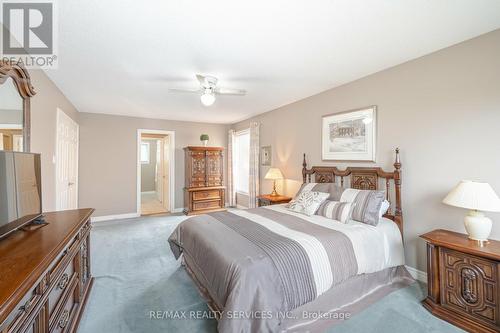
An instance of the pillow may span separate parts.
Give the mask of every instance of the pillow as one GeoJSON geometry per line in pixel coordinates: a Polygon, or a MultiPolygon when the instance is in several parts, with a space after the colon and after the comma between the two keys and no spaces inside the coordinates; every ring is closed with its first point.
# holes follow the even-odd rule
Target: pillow
{"type": "Polygon", "coordinates": [[[385,192],[383,191],[349,189],[345,189],[342,194],[340,201],[343,202],[349,202],[356,203],[352,213],[352,218],[353,220],[375,226],[379,223],[382,202],[385,200],[385,192]]]}
{"type": "Polygon", "coordinates": [[[339,201],[344,188],[334,183],[304,183],[296,194],[295,199],[304,191],[311,191],[325,193],[330,193],[328,200],[335,201],[339,201]]]}
{"type": "Polygon", "coordinates": [[[286,206],[289,210],[300,213],[310,216],[314,214],[318,209],[321,204],[329,197],[329,193],[316,192],[312,191],[302,191],[297,198],[293,200],[286,206]]]}
{"type": "Polygon", "coordinates": [[[390,202],[388,200],[384,200],[381,205],[379,213],[379,217],[382,218],[384,214],[386,214],[388,210],[390,207],[390,202]]]}
{"type": "Polygon", "coordinates": [[[351,217],[352,211],[356,203],[332,201],[327,200],[323,202],[316,213],[316,215],[320,215],[339,222],[343,223],[347,223],[351,217]]]}

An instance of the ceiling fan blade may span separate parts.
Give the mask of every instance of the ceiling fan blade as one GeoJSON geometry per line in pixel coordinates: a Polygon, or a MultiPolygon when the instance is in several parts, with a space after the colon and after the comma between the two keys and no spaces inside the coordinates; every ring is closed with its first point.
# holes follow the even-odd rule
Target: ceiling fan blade
{"type": "Polygon", "coordinates": [[[196,74],[196,77],[200,84],[200,85],[204,86],[206,82],[205,80],[205,76],[198,74],[196,74]]]}
{"type": "Polygon", "coordinates": [[[221,88],[223,87],[219,88],[216,88],[215,92],[219,94],[226,95],[246,95],[246,90],[240,89],[239,89],[221,88]]]}
{"type": "Polygon", "coordinates": [[[176,88],[168,88],[169,92],[176,93],[199,93],[201,90],[198,88],[194,89],[176,88]]]}

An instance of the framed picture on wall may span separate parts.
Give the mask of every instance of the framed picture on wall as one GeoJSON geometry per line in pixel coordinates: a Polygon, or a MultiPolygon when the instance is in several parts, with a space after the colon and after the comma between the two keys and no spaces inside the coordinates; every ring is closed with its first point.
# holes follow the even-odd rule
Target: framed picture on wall
{"type": "Polygon", "coordinates": [[[271,146],[265,146],[261,147],[261,165],[264,166],[271,166],[272,164],[272,153],[271,146]]]}
{"type": "Polygon", "coordinates": [[[376,106],[371,106],[365,108],[327,115],[323,116],[322,123],[322,160],[374,161],[375,163],[376,155],[376,135],[377,121],[376,116],[377,110],[376,106]]]}

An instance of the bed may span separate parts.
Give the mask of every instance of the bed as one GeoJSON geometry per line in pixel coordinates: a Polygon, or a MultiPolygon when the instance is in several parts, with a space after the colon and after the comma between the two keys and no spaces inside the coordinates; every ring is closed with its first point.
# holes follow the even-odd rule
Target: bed
{"type": "Polygon", "coordinates": [[[351,220],[344,224],[318,215],[308,216],[290,211],[283,204],[246,210],[233,210],[192,217],[179,224],[169,238],[170,247],[176,258],[181,258],[186,269],[217,318],[219,332],[256,332],[319,331],[340,322],[394,289],[409,285],[413,281],[404,267],[404,259],[402,233],[403,225],[401,202],[401,165],[397,149],[393,172],[386,172],[379,168],[358,167],[341,170],[334,167],[317,167],[307,168],[305,153],[302,174],[304,183],[336,183],[345,187],[374,190],[385,187],[386,199],[390,202],[394,196],[394,204],[375,226],[351,220]]]}

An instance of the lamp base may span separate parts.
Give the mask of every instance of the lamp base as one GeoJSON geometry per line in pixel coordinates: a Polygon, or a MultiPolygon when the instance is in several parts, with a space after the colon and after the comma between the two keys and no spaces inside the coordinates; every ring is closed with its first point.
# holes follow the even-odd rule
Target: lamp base
{"type": "Polygon", "coordinates": [[[271,194],[269,195],[272,196],[279,196],[279,195],[276,190],[276,181],[274,181],[273,184],[273,190],[271,194]]]}
{"type": "Polygon", "coordinates": [[[483,241],[487,241],[492,229],[492,221],[481,212],[479,211],[471,210],[467,216],[465,216],[464,221],[465,228],[468,234],[470,239],[483,242],[483,241]]]}

